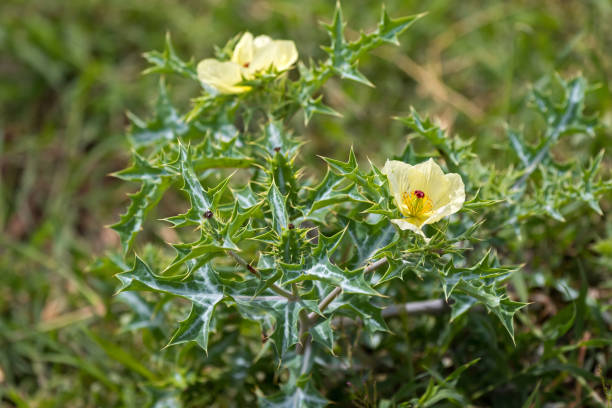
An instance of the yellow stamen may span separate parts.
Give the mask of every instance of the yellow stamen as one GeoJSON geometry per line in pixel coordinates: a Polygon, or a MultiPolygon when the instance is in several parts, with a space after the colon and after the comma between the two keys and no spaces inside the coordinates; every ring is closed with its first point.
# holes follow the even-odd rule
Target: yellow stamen
{"type": "Polygon", "coordinates": [[[433,212],[433,202],[425,193],[419,190],[414,190],[416,191],[402,193],[401,211],[406,217],[419,218],[426,218],[433,212]]]}

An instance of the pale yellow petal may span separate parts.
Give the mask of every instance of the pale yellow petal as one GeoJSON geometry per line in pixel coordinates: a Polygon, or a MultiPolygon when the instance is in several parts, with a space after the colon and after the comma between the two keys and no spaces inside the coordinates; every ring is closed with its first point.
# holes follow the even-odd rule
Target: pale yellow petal
{"type": "Polygon", "coordinates": [[[298,53],[294,42],[286,40],[276,40],[267,42],[262,41],[262,46],[256,47],[253,59],[248,69],[253,73],[267,70],[273,66],[278,71],[283,71],[291,67],[298,60],[298,53]]]}
{"type": "Polygon", "coordinates": [[[430,241],[430,238],[427,238],[423,231],[422,232],[421,228],[409,222],[408,220],[404,219],[392,219],[391,222],[395,224],[402,230],[409,230],[421,236],[425,239],[426,243],[430,241]]]}
{"type": "Polygon", "coordinates": [[[402,230],[409,230],[424,236],[424,234],[419,226],[412,223],[409,220],[405,219],[392,219],[391,222],[395,224],[402,230]]]}
{"type": "Polygon", "coordinates": [[[397,206],[404,215],[406,215],[402,205],[402,193],[406,192],[410,186],[408,175],[413,166],[404,162],[393,160],[387,160],[381,172],[386,175],[388,179],[390,191],[394,198],[397,206]]]}
{"type": "Polygon", "coordinates": [[[248,67],[252,61],[254,57],[254,42],[253,35],[249,32],[245,32],[235,47],[232,56],[231,61],[237,64],[242,67],[248,67]]]}
{"type": "Polygon", "coordinates": [[[269,36],[265,35],[260,35],[256,37],[255,36],[253,43],[254,48],[254,52],[257,53],[258,51],[259,50],[268,45],[273,41],[269,36]]]}
{"type": "Polygon", "coordinates": [[[298,52],[296,46],[294,42],[289,40],[278,40],[274,42],[274,48],[275,54],[273,62],[275,68],[279,71],[283,71],[290,68],[298,59],[298,52]]]}
{"type": "Polygon", "coordinates": [[[408,175],[413,167],[412,165],[400,161],[392,160],[388,160],[382,170],[382,173],[386,175],[389,181],[389,185],[392,193],[394,196],[397,193],[401,194],[403,192],[409,187],[409,179],[408,175]]]}
{"type": "Polygon", "coordinates": [[[430,216],[425,220],[424,220],[422,225],[432,224],[451,214],[452,214],[450,204],[446,204],[446,205],[436,208],[430,216]]]}
{"type": "Polygon", "coordinates": [[[441,206],[434,206],[434,213],[422,224],[430,224],[438,221],[443,218],[455,213],[459,211],[465,202],[465,187],[460,175],[453,173],[444,175],[444,182],[447,187],[445,193],[445,204],[441,206]]]}
{"type": "Polygon", "coordinates": [[[433,202],[434,208],[440,206],[447,204],[448,198],[446,193],[448,189],[448,183],[442,170],[439,165],[430,158],[429,160],[414,166],[414,171],[420,173],[419,178],[419,183],[412,183],[411,188],[424,191],[433,202]]]}
{"type": "Polygon", "coordinates": [[[410,167],[404,167],[405,174],[402,175],[403,182],[402,187],[402,192],[412,192],[416,190],[420,190],[425,192],[427,196],[430,196],[429,189],[430,181],[432,177],[432,170],[436,170],[432,165],[433,161],[431,159],[427,161],[413,166],[407,165],[410,167]]]}
{"type": "Polygon", "coordinates": [[[242,80],[241,67],[235,63],[230,61],[226,61],[222,62],[215,59],[205,59],[200,62],[197,67],[198,78],[203,82],[213,87],[222,93],[233,94],[248,91],[251,87],[238,85],[242,80]]]}
{"type": "Polygon", "coordinates": [[[460,175],[455,173],[450,173],[445,176],[449,184],[450,200],[451,209],[452,213],[459,211],[462,207],[465,201],[465,187],[460,175]]]}
{"type": "Polygon", "coordinates": [[[267,70],[269,68],[273,65],[276,53],[275,48],[275,41],[271,41],[260,47],[258,47],[248,68],[252,73],[255,73],[267,70]]]}
{"type": "Polygon", "coordinates": [[[273,63],[273,59],[274,57],[272,48],[273,44],[273,40],[267,35],[258,35],[253,42],[254,46],[253,57],[250,64],[246,69],[248,75],[252,77],[259,72],[268,69],[273,63]]]}

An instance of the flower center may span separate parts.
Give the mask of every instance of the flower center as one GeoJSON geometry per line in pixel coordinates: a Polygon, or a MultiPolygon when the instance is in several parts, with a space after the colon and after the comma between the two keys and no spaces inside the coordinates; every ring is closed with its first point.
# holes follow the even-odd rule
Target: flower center
{"type": "Polygon", "coordinates": [[[415,190],[411,192],[404,192],[402,195],[402,214],[408,217],[423,218],[428,217],[433,210],[433,202],[422,190],[415,190]]]}
{"type": "Polygon", "coordinates": [[[248,62],[244,63],[243,66],[244,68],[248,68],[250,65],[250,63],[248,62]]]}

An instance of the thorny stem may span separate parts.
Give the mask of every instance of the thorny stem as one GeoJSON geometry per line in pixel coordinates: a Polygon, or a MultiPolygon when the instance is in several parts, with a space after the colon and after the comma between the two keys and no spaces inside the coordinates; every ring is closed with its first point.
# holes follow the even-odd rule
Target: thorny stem
{"type": "Polygon", "coordinates": [[[307,331],[310,326],[310,321],[308,316],[305,310],[300,311],[299,319],[300,317],[299,324],[298,343],[296,346],[296,351],[298,355],[304,353],[305,348],[310,346],[310,337],[307,333],[307,331]]]}
{"type": "MultiPolygon", "coordinates": [[[[250,272],[256,276],[261,277],[259,271],[247,262],[241,257],[232,250],[228,250],[228,254],[234,258],[238,263],[244,267],[250,272]]],[[[270,287],[273,291],[291,301],[297,300],[296,298],[292,293],[285,290],[273,283],[270,287]]]]}
{"type": "Polygon", "coordinates": [[[373,263],[369,265],[364,269],[364,273],[368,273],[373,271],[377,269],[382,266],[386,265],[388,261],[386,257],[384,257],[373,263]]]}
{"type": "MultiPolygon", "coordinates": [[[[342,291],[341,287],[336,287],[333,291],[328,294],[318,305],[320,312],[324,311],[342,291]]],[[[368,273],[373,271],[377,269],[382,266],[386,265],[388,261],[386,257],[385,257],[369,265],[364,269],[364,273],[368,273]]],[[[318,319],[319,315],[313,312],[308,315],[308,316],[311,325],[318,319]]]]}
{"type": "MultiPolygon", "coordinates": [[[[342,291],[342,287],[336,287],[333,291],[328,294],[319,304],[318,307],[321,312],[323,312],[333,301],[337,296],[339,296],[342,291]]],[[[313,321],[316,320],[319,315],[313,312],[312,312],[308,315],[309,321],[313,321]]]]}
{"type": "MultiPolygon", "coordinates": [[[[309,315],[300,315],[299,337],[300,343],[296,349],[297,354],[303,354],[306,347],[310,347],[311,339],[306,334],[309,329],[316,323],[320,315],[312,311],[309,315]]],[[[331,292],[319,303],[318,308],[322,313],[342,291],[342,287],[337,287],[331,292]]],[[[375,270],[380,267],[387,264],[388,261],[386,257],[380,259],[364,268],[364,273],[368,273],[375,270]]]]}
{"type": "MultiPolygon", "coordinates": [[[[311,364],[312,347],[312,343],[309,338],[308,338],[303,347],[303,352],[302,365],[300,373],[301,375],[305,374],[310,370],[311,364]]],[[[302,355],[302,352],[298,353],[302,355]]]]}
{"type": "Polygon", "coordinates": [[[402,304],[391,305],[382,311],[382,316],[385,318],[392,317],[403,314],[411,315],[424,313],[431,314],[440,313],[449,309],[449,303],[443,299],[431,299],[429,300],[410,302],[402,304]]]}
{"type": "MultiPolygon", "coordinates": [[[[449,310],[449,304],[443,299],[432,299],[430,300],[409,302],[402,304],[393,304],[382,310],[382,318],[388,318],[403,315],[436,314],[438,314],[449,310]]],[[[345,327],[359,324],[359,320],[353,319],[346,317],[333,318],[332,326],[336,327],[340,326],[345,327]]]]}

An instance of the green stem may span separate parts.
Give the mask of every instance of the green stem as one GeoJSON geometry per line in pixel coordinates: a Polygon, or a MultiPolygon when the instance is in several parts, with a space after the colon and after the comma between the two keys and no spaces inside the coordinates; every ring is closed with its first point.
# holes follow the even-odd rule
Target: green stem
{"type": "MultiPolygon", "coordinates": [[[[336,287],[333,291],[328,294],[318,305],[320,311],[323,312],[333,301],[342,291],[342,287],[336,287]]],[[[364,273],[368,273],[373,271],[377,269],[382,266],[387,265],[388,261],[386,257],[380,259],[364,268],[364,273]]],[[[313,312],[308,315],[310,325],[314,324],[319,317],[319,315],[313,312]]]]}
{"type": "MultiPolygon", "coordinates": [[[[260,272],[232,250],[228,250],[228,254],[234,258],[237,262],[243,266],[250,272],[256,276],[261,277],[260,272]]],[[[275,284],[270,285],[270,289],[291,301],[298,300],[292,293],[285,290],[275,284]]]]}

